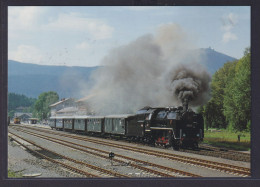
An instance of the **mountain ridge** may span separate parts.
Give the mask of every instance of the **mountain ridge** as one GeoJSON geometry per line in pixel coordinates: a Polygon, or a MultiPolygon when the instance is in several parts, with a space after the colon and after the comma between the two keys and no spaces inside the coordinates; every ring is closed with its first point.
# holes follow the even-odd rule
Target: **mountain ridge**
{"type": "MultiPolygon", "coordinates": [[[[60,98],[69,97],[80,98],[85,96],[80,94],[78,91],[82,86],[83,83],[89,87],[93,86],[93,83],[90,78],[91,74],[92,73],[97,70],[100,66],[91,67],[73,66],[63,66],[41,65],[29,63],[25,63],[19,62],[12,60],[8,60],[8,92],[11,93],[23,94],[29,97],[36,98],[43,92],[51,91],[55,91],[59,94],[60,98]]],[[[227,62],[237,60],[237,59],[216,51],[211,48],[201,48],[194,52],[199,52],[201,59],[201,63],[205,65],[210,74],[212,75],[227,62]]]]}

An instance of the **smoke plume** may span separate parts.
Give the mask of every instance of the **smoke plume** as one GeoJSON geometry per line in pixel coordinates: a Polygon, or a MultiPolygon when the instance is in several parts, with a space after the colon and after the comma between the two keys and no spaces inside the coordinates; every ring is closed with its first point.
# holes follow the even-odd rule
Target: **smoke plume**
{"type": "Polygon", "coordinates": [[[178,98],[179,101],[184,102],[185,100],[189,102],[192,106],[195,106],[200,105],[204,103],[209,99],[208,97],[209,87],[209,83],[211,79],[210,75],[205,70],[200,64],[190,64],[189,66],[185,65],[180,65],[174,68],[169,76],[171,78],[171,82],[170,89],[172,91],[173,97],[178,98]]]}
{"type": "Polygon", "coordinates": [[[96,113],[101,114],[134,113],[139,109],[145,106],[153,106],[151,107],[180,105],[183,98],[189,98],[191,106],[197,106],[202,104],[207,99],[209,88],[210,76],[202,67],[198,65],[199,59],[199,55],[189,52],[195,47],[190,44],[192,43],[181,27],[175,24],[168,24],[160,27],[155,35],[148,34],[140,37],[126,45],[114,49],[102,60],[102,66],[92,76],[95,83],[89,94],[93,94],[96,96],[87,102],[96,113]]]}

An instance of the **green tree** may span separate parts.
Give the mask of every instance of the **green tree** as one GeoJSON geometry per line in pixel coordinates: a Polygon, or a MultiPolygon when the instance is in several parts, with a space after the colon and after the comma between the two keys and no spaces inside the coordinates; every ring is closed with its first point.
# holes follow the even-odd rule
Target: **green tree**
{"type": "Polygon", "coordinates": [[[211,93],[212,97],[210,101],[205,105],[204,110],[204,117],[206,120],[207,127],[222,128],[226,128],[228,124],[226,120],[226,118],[224,114],[224,102],[225,90],[235,73],[235,69],[237,62],[238,61],[233,61],[235,62],[228,62],[213,75],[211,85],[211,93]]]}
{"type": "Polygon", "coordinates": [[[15,111],[13,110],[9,111],[8,112],[8,116],[11,118],[13,118],[15,113],[15,111]]]}
{"type": "Polygon", "coordinates": [[[233,78],[229,83],[225,90],[224,105],[224,114],[228,122],[234,130],[238,131],[249,130],[250,128],[251,120],[250,122],[251,116],[251,112],[250,108],[251,104],[251,96],[250,91],[251,93],[250,74],[251,76],[250,65],[251,54],[249,48],[247,48],[244,53],[244,57],[240,59],[236,65],[235,70],[235,74],[233,78]]]}
{"type": "Polygon", "coordinates": [[[204,110],[203,115],[205,123],[206,128],[208,131],[208,128],[220,128],[224,126],[225,126],[225,119],[223,113],[222,115],[222,111],[219,104],[218,106],[217,103],[216,104],[215,100],[211,99],[205,106],[204,104],[204,110]]]}
{"type": "Polygon", "coordinates": [[[52,91],[48,92],[45,92],[39,95],[39,96],[36,102],[35,101],[33,116],[36,117],[41,120],[43,119],[47,119],[50,115],[50,109],[49,105],[50,105],[58,101],[59,99],[59,97],[57,93],[52,91]]]}
{"type": "Polygon", "coordinates": [[[8,116],[13,117],[16,109],[18,107],[27,107],[22,111],[25,112],[31,113],[33,111],[33,107],[36,100],[36,98],[30,98],[24,95],[13,93],[8,93],[8,116]]]}

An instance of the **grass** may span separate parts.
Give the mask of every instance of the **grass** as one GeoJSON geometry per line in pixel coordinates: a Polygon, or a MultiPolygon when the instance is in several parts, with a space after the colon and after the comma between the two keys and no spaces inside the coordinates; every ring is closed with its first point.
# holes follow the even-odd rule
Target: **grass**
{"type": "Polygon", "coordinates": [[[10,170],[8,170],[8,178],[21,178],[22,176],[22,175],[19,171],[18,173],[10,170]]]}
{"type": "Polygon", "coordinates": [[[216,146],[223,147],[230,149],[241,151],[249,151],[250,149],[250,141],[251,135],[250,137],[250,132],[245,133],[239,133],[231,132],[227,130],[221,130],[211,129],[209,130],[204,132],[204,143],[208,143],[208,144],[216,146]],[[240,134],[240,141],[238,141],[238,135],[240,134]]]}

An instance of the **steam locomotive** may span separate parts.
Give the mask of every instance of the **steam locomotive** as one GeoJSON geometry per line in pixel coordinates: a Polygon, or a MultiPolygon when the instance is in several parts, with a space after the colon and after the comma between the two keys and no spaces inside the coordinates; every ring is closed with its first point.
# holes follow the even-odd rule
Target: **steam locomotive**
{"type": "Polygon", "coordinates": [[[198,141],[203,141],[204,135],[204,128],[202,116],[189,109],[187,105],[178,107],[157,107],[159,108],[145,107],[139,110],[138,110],[136,114],[112,115],[104,116],[59,116],[50,118],[50,126],[52,129],[68,131],[104,137],[111,137],[130,140],[131,141],[138,141],[147,143],[153,145],[158,145],[166,147],[172,147],[177,150],[181,147],[187,147],[198,148],[198,141]]]}

